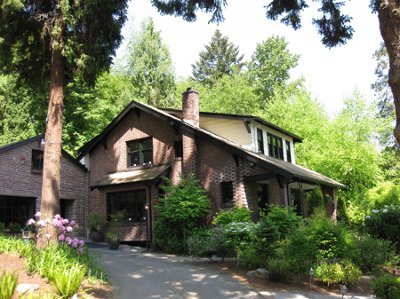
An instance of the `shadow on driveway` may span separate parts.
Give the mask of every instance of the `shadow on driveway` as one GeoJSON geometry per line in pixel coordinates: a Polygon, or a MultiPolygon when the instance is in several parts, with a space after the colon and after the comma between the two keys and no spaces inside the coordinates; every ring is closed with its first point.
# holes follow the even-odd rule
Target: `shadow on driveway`
{"type": "Polygon", "coordinates": [[[225,298],[247,298],[251,299],[266,298],[265,296],[261,296],[256,290],[240,282],[227,273],[217,270],[207,266],[208,261],[195,259],[194,261],[189,257],[184,257],[150,252],[146,252],[141,248],[135,248],[122,245],[118,251],[113,251],[103,247],[91,248],[90,251],[97,255],[99,264],[105,269],[109,276],[110,281],[113,286],[114,294],[114,299],[145,298],[169,298],[202,299],[225,298]]]}

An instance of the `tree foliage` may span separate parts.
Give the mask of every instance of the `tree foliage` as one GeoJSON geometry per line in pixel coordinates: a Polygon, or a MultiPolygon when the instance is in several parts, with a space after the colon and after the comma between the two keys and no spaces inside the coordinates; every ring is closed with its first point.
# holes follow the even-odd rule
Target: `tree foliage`
{"type": "Polygon", "coordinates": [[[156,30],[153,20],[150,18],[141,23],[140,31],[132,36],[129,42],[128,49],[126,74],[132,82],[132,85],[135,89],[134,93],[135,99],[156,106],[168,106],[174,101],[172,97],[175,91],[175,77],[168,47],[163,42],[161,36],[161,32],[156,30]]]}
{"type": "Polygon", "coordinates": [[[230,42],[229,41],[228,37],[222,35],[222,34],[217,28],[209,44],[205,46],[205,50],[200,52],[198,61],[194,64],[192,64],[192,72],[193,78],[197,81],[209,86],[213,86],[218,80],[225,75],[230,75],[236,70],[237,71],[241,69],[243,65],[242,61],[244,56],[239,54],[239,47],[230,42]]]}
{"type": "Polygon", "coordinates": [[[16,75],[0,75],[0,146],[28,138],[43,132],[45,116],[45,108],[47,100],[45,94],[34,89],[26,85],[20,85],[16,75]]]}
{"type": "Polygon", "coordinates": [[[283,87],[288,83],[290,76],[290,70],[297,66],[299,56],[290,52],[287,47],[287,43],[283,37],[273,36],[263,42],[257,45],[249,63],[249,76],[253,81],[258,94],[262,100],[261,106],[263,106],[265,102],[273,96],[276,88],[283,87]]]}
{"type": "MultiPolygon", "coordinates": [[[[371,0],[371,4],[372,12],[377,12],[382,36],[388,52],[390,69],[389,70],[389,85],[392,90],[395,108],[396,122],[394,133],[396,139],[400,144],[400,82],[398,79],[400,76],[400,69],[397,64],[400,59],[400,16],[397,12],[400,7],[399,1],[395,0],[389,0],[385,1],[377,0],[371,0]]],[[[320,13],[319,17],[313,18],[313,22],[322,38],[322,43],[329,48],[335,46],[345,44],[347,40],[351,39],[354,31],[351,25],[351,17],[344,13],[343,7],[347,1],[331,0],[320,0],[318,11],[320,13]]],[[[222,9],[226,6],[227,0],[221,0],[208,1],[200,0],[193,1],[181,0],[169,0],[165,1],[153,0],[152,3],[161,13],[182,16],[185,20],[192,21],[196,20],[196,10],[202,10],[213,14],[210,22],[218,22],[223,21],[222,9]]],[[[312,0],[271,0],[266,7],[267,17],[273,20],[280,18],[281,22],[295,29],[301,28],[301,13],[308,7],[312,0]]]]}

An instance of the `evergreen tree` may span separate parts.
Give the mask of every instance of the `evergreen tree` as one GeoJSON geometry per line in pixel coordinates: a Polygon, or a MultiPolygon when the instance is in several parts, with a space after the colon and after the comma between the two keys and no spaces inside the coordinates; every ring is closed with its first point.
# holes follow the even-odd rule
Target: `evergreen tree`
{"type": "MultiPolygon", "coordinates": [[[[52,218],[59,210],[62,130],[63,122],[64,89],[66,84],[74,75],[89,83],[93,83],[98,73],[108,68],[115,49],[119,44],[121,40],[120,30],[126,18],[127,0],[108,1],[104,0],[84,1],[76,1],[60,0],[54,1],[32,0],[24,1],[20,0],[2,1],[0,8],[0,71],[18,73],[21,79],[35,86],[50,88],[45,139],[43,177],[41,203],[41,211],[44,218],[52,218]]],[[[48,240],[40,239],[38,245],[43,247],[48,245],[48,240]]],[[[52,238],[52,243],[57,243],[56,234],[53,230],[50,234],[52,238]]]]}
{"type": "Polygon", "coordinates": [[[243,55],[239,55],[239,47],[230,42],[229,41],[228,37],[222,35],[220,31],[217,28],[209,44],[205,46],[205,51],[201,51],[199,55],[199,60],[194,64],[192,64],[192,72],[193,78],[197,81],[209,86],[214,85],[223,75],[231,75],[235,70],[240,70],[243,65],[242,61],[243,59],[243,55]]]}
{"type": "Polygon", "coordinates": [[[127,76],[131,78],[132,84],[135,89],[135,98],[139,100],[154,106],[169,106],[173,101],[173,97],[175,90],[175,79],[172,62],[168,48],[163,42],[161,36],[161,32],[156,30],[153,20],[150,18],[142,22],[140,32],[132,37],[128,46],[127,76]]]}

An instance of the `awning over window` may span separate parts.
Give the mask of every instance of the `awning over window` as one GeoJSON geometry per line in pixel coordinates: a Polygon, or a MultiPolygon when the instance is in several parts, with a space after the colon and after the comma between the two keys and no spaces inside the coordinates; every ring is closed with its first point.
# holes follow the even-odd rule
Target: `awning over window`
{"type": "Polygon", "coordinates": [[[89,186],[93,189],[107,186],[124,184],[131,183],[143,182],[148,181],[152,181],[158,178],[163,175],[165,175],[170,166],[171,165],[163,165],[161,166],[153,166],[134,170],[125,172],[119,172],[110,174],[98,181],[93,185],[89,186]]]}

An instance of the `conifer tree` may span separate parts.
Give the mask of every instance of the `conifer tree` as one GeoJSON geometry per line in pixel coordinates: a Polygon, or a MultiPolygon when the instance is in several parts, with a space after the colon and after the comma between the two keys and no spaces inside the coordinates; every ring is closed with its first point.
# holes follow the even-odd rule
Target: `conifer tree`
{"type": "MultiPolygon", "coordinates": [[[[52,218],[59,210],[62,134],[63,121],[64,89],[73,76],[79,75],[83,82],[93,83],[98,73],[108,68],[111,62],[111,57],[121,40],[120,30],[126,18],[127,0],[118,0],[112,1],[104,0],[80,1],[58,0],[54,1],[36,0],[5,0],[0,3],[0,71],[5,73],[10,72],[18,73],[24,82],[50,90],[46,126],[42,191],[40,208],[44,218],[52,218]]],[[[41,247],[47,246],[49,242],[57,244],[57,237],[54,230],[49,240],[42,239],[37,243],[41,247]]]]}
{"type": "Polygon", "coordinates": [[[153,106],[170,106],[175,90],[175,78],[171,59],[168,47],[163,42],[161,36],[161,32],[156,30],[153,20],[151,18],[143,21],[139,32],[131,38],[128,48],[127,74],[130,78],[135,89],[135,97],[153,106]]]}
{"type": "Polygon", "coordinates": [[[222,35],[222,34],[217,28],[209,44],[205,46],[205,50],[200,52],[198,61],[194,64],[192,64],[192,72],[193,78],[197,81],[209,86],[214,85],[223,75],[230,75],[234,72],[235,68],[239,70],[243,67],[242,61],[244,56],[239,54],[239,47],[230,42],[229,41],[228,37],[222,35]]]}

